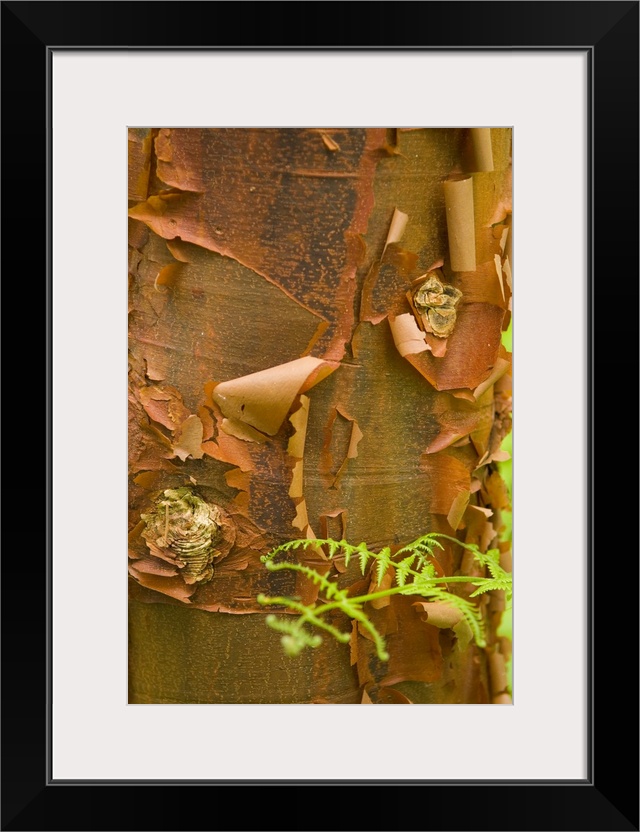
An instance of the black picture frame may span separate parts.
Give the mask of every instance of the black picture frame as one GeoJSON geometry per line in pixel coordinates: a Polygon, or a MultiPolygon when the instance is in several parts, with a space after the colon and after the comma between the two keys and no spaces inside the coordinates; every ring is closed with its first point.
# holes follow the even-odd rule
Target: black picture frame
{"type": "MultiPolygon", "coordinates": [[[[637,385],[637,372],[629,379],[630,333],[637,334],[638,220],[638,2],[575,2],[304,3],[235,3],[2,2],[3,199],[5,304],[26,322],[21,331],[44,339],[45,368],[32,376],[47,389],[45,414],[39,392],[29,436],[46,434],[46,476],[32,475],[36,453],[12,438],[8,450],[16,453],[15,461],[5,463],[7,494],[26,488],[32,505],[43,518],[43,535],[29,543],[28,567],[25,571],[24,536],[12,510],[6,522],[3,561],[2,830],[260,829],[623,830],[638,830],[637,533],[624,527],[636,520],[617,468],[621,436],[636,436],[637,414],[627,398],[637,385]],[[50,616],[51,426],[51,249],[49,155],[51,131],[50,59],[54,49],[174,48],[267,49],[275,47],[297,49],[580,49],[588,52],[590,64],[589,213],[591,234],[589,272],[589,552],[589,769],[586,781],[334,781],[237,781],[221,783],[152,781],[64,782],[50,780],[51,636],[50,616]],[[340,816],[323,789],[349,788],[359,815],[340,816]],[[193,25],[194,16],[212,15],[224,20],[203,42],[203,27],[193,25]],[[624,563],[624,575],[606,576],[608,568],[624,563]]],[[[24,365],[14,359],[21,343],[12,337],[6,389],[25,390],[23,399],[10,396],[12,426],[19,420],[22,437],[30,422],[19,402],[33,402],[33,384],[25,385],[24,365]]],[[[625,438],[621,452],[627,460],[630,440],[625,438]]]]}

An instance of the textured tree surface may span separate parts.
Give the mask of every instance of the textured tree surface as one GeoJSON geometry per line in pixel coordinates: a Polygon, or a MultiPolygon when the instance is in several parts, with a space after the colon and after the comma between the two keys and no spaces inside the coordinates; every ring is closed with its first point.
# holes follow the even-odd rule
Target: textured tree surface
{"type": "MultiPolygon", "coordinates": [[[[497,593],[483,599],[490,644],[484,649],[460,642],[453,630],[430,624],[415,597],[397,595],[366,612],[387,640],[390,661],[380,661],[367,634],[353,626],[350,645],[325,637],[321,646],[287,658],[255,598],[261,593],[313,600],[316,587],[291,572],[268,573],[259,557],[288,539],[329,536],[377,548],[404,545],[425,532],[438,530],[486,548],[496,542],[509,496],[497,470],[501,442],[511,425],[510,358],[500,341],[510,319],[511,131],[492,129],[493,171],[477,172],[469,129],[158,129],[129,131],[130,437],[130,694],[130,703],[383,703],[406,702],[476,703],[505,701],[501,669],[510,646],[494,634],[505,600],[497,593]],[[160,513],[151,531],[149,517],[166,491],[184,488],[221,512],[225,538],[209,565],[205,556],[183,569],[170,553],[160,513]],[[476,270],[452,272],[443,182],[472,175],[476,270]],[[422,332],[411,294],[429,272],[461,292],[448,338],[422,332]],[[419,333],[419,351],[399,333],[405,323],[419,333]],[[389,235],[395,211],[407,216],[403,233],[389,235]]],[[[300,551],[300,560],[340,574],[341,585],[368,590],[374,580],[317,549],[300,551]]],[[[439,555],[440,574],[479,574],[453,543],[439,555]]],[[[352,624],[338,614],[333,623],[347,631],[352,624]]],[[[508,564],[509,545],[499,543],[508,564]]]]}

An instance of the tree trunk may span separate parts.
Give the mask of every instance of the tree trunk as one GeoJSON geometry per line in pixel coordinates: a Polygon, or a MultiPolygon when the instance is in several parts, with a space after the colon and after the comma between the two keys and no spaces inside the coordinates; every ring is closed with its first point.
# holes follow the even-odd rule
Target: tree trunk
{"type": "MultiPolygon", "coordinates": [[[[399,594],[366,604],[366,613],[387,642],[388,661],[381,660],[366,629],[335,612],[330,623],[352,635],[347,645],[325,633],[320,646],[287,656],[257,596],[286,596],[311,605],[319,588],[296,572],[267,570],[260,556],[295,538],[330,538],[395,550],[429,531],[440,531],[481,548],[498,545],[508,568],[509,544],[498,540],[510,499],[498,470],[501,442],[510,428],[510,357],[500,342],[510,319],[511,130],[446,129],[199,129],[132,129],[129,139],[130,255],[130,703],[372,703],[405,702],[468,703],[509,701],[503,671],[511,646],[496,634],[505,599],[498,591],[479,598],[487,625],[487,647],[469,643],[452,627],[430,623],[418,598],[399,594]],[[437,297],[420,306],[416,290],[430,280],[437,297]],[[464,211],[471,206],[473,221],[464,225],[464,211]]],[[[326,546],[296,550],[297,561],[339,578],[340,586],[366,591],[378,584],[353,561],[328,560],[326,546]]],[[[469,553],[448,540],[436,559],[440,575],[481,574],[469,553]]],[[[470,587],[457,583],[455,592],[468,596],[470,587]]]]}

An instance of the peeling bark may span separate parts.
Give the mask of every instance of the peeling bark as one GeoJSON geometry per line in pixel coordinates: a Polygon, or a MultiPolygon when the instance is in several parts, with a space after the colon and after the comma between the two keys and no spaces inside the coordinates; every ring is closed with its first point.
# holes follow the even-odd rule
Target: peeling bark
{"type": "MultiPolygon", "coordinates": [[[[439,530],[485,547],[495,545],[501,512],[510,500],[496,467],[501,439],[510,428],[510,359],[500,342],[510,318],[511,270],[508,245],[511,219],[510,130],[473,134],[462,129],[153,129],[130,131],[129,198],[130,371],[130,702],[314,702],[321,703],[503,702],[506,647],[494,634],[500,617],[499,599],[492,599],[490,645],[486,652],[465,641],[465,633],[445,610],[426,614],[411,597],[395,596],[367,612],[387,641],[390,662],[380,662],[365,630],[354,628],[349,646],[325,638],[322,646],[293,659],[283,655],[277,634],[266,627],[257,594],[297,597],[310,604],[318,593],[314,584],[291,572],[267,572],[259,558],[275,546],[298,537],[333,536],[377,548],[400,546],[428,531],[439,530]],[[149,543],[142,518],[177,488],[220,510],[234,531],[224,552],[185,569],[174,556],[149,543]],[[473,207],[460,213],[469,267],[468,240],[473,238],[474,270],[452,271],[444,182],[463,179],[473,207]],[[441,294],[417,309],[412,297],[428,277],[441,294]]],[[[308,550],[299,558],[321,570],[337,570],[342,586],[369,588],[355,564],[328,561],[322,549],[308,550]]],[[[439,557],[440,574],[451,575],[466,565],[460,548],[448,543],[439,557]]],[[[348,632],[349,622],[336,615],[335,626],[348,632]]],[[[159,515],[153,529],[163,539],[159,515]]]]}

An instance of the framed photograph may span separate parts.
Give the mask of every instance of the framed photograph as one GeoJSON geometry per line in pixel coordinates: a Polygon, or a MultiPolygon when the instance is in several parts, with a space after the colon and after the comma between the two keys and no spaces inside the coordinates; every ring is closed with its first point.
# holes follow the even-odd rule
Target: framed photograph
{"type": "MultiPolygon", "coordinates": [[[[247,11],[231,4],[2,3],[6,125],[20,115],[20,135],[5,127],[6,236],[14,253],[43,237],[42,253],[33,258],[47,288],[46,543],[26,584],[18,559],[3,559],[5,609],[21,622],[19,639],[5,623],[2,829],[317,828],[317,821],[287,815],[286,796],[318,801],[311,788],[346,787],[360,807],[361,789],[412,786],[430,808],[406,812],[377,792],[376,808],[327,824],[354,828],[637,830],[637,564],[615,554],[604,522],[596,512],[594,462],[609,515],[615,475],[609,454],[594,452],[598,424],[611,420],[608,392],[597,395],[594,377],[603,355],[599,389],[612,390],[625,362],[612,359],[612,321],[598,291],[606,274],[637,273],[638,3],[450,3],[348,5],[354,28],[335,43],[330,4],[305,4],[302,30],[291,45],[281,43],[290,17],[295,31],[302,7],[251,4],[251,26],[260,34],[243,45],[247,11]],[[432,545],[423,562],[425,595],[407,597],[396,577],[401,549],[422,531],[412,519],[394,541],[372,499],[360,522],[355,498],[359,447],[385,467],[395,423],[365,416],[366,408],[332,381],[335,361],[354,365],[376,352],[369,332],[384,332],[395,370],[450,397],[461,388],[477,392],[472,401],[453,396],[473,425],[458,432],[461,416],[434,406],[425,471],[424,511],[452,547],[451,535],[469,544],[470,511],[500,521],[500,504],[482,474],[447,489],[443,458],[478,471],[491,448],[476,419],[489,381],[492,413],[507,368],[495,377],[471,377],[482,357],[474,350],[458,387],[433,371],[488,290],[458,276],[476,273],[459,231],[443,220],[432,245],[411,238],[411,221],[465,212],[433,187],[469,185],[477,201],[485,198],[487,240],[475,238],[497,258],[491,284],[500,313],[491,367],[508,360],[500,336],[513,313],[513,681],[494,675],[510,662],[510,641],[497,632],[504,608],[484,606],[481,630],[465,604],[485,580],[509,581],[485,587],[504,601],[510,585],[507,546],[450,562],[439,573],[432,545]],[[296,257],[314,228],[324,241],[342,217],[339,237],[362,276],[336,278],[336,299],[352,278],[362,282],[364,325],[346,354],[341,319],[326,309],[327,292],[300,293],[296,257]],[[315,621],[308,580],[339,599],[325,583],[348,573],[349,550],[332,549],[328,539],[357,544],[371,529],[361,604],[349,623],[348,602],[315,621]],[[399,158],[407,180],[423,178],[427,206],[364,182],[367,153],[399,158]],[[277,540],[314,539],[308,561],[257,559],[249,591],[244,584],[224,594],[225,564],[277,549],[277,540]],[[460,611],[471,649],[494,658],[476,669],[464,693],[455,672],[464,630],[450,620],[437,625],[434,604],[460,611]],[[220,659],[219,641],[190,623],[229,602],[245,623],[220,659]],[[320,682],[348,621],[349,659],[342,693],[320,682]],[[298,190],[289,223],[273,215],[269,183],[290,177],[298,190]],[[427,679],[425,645],[431,638],[450,666],[449,686],[427,679]],[[204,18],[222,6],[240,28],[228,25],[213,44],[202,43],[204,18]],[[223,662],[250,665],[225,678],[255,680],[252,697],[212,680],[223,662]],[[306,472],[317,472],[325,490],[340,481],[349,487],[321,506],[306,472]],[[393,620],[411,614],[416,638],[409,647],[394,640],[393,620]],[[138,280],[128,294],[123,280],[127,222],[138,280]],[[295,682],[283,650],[317,656],[295,682]],[[254,543],[259,509],[276,518],[273,535],[254,543]],[[125,378],[128,367],[141,381],[133,385],[134,427],[128,429],[125,378]],[[124,534],[130,530],[130,590],[135,612],[128,623],[124,534]],[[261,667],[276,667],[286,680],[265,691],[261,667]],[[202,478],[207,456],[223,464],[220,482],[202,478]],[[417,704],[419,711],[347,707],[353,704],[417,704]],[[451,592],[453,572],[474,581],[468,593],[451,592]],[[631,763],[610,749],[632,735],[631,763]],[[397,279],[395,295],[380,291],[379,271],[397,279]],[[133,348],[127,354],[127,302],[134,309],[133,348]],[[250,604],[273,605],[272,630],[250,604]],[[296,511],[277,512],[280,486],[296,511]],[[329,185],[318,201],[318,157],[329,185]],[[243,226],[243,200],[259,200],[243,226]],[[314,686],[291,696],[291,686],[312,678],[314,686]],[[214,172],[219,197],[197,168],[214,172]],[[272,268],[273,251],[295,267],[272,268]],[[224,339],[231,344],[223,362],[215,358],[224,339]],[[127,450],[135,457],[127,493],[127,450]],[[202,276],[216,274],[215,298],[202,276]],[[317,437],[301,444],[308,423],[317,437]],[[247,291],[247,305],[238,304],[239,285],[247,291]]],[[[315,249],[317,286],[334,286],[330,245],[315,249]]],[[[406,442],[411,393],[393,395],[406,442]]],[[[377,498],[416,512],[391,489],[377,498]]],[[[638,328],[614,323],[615,341],[638,328]]]]}

